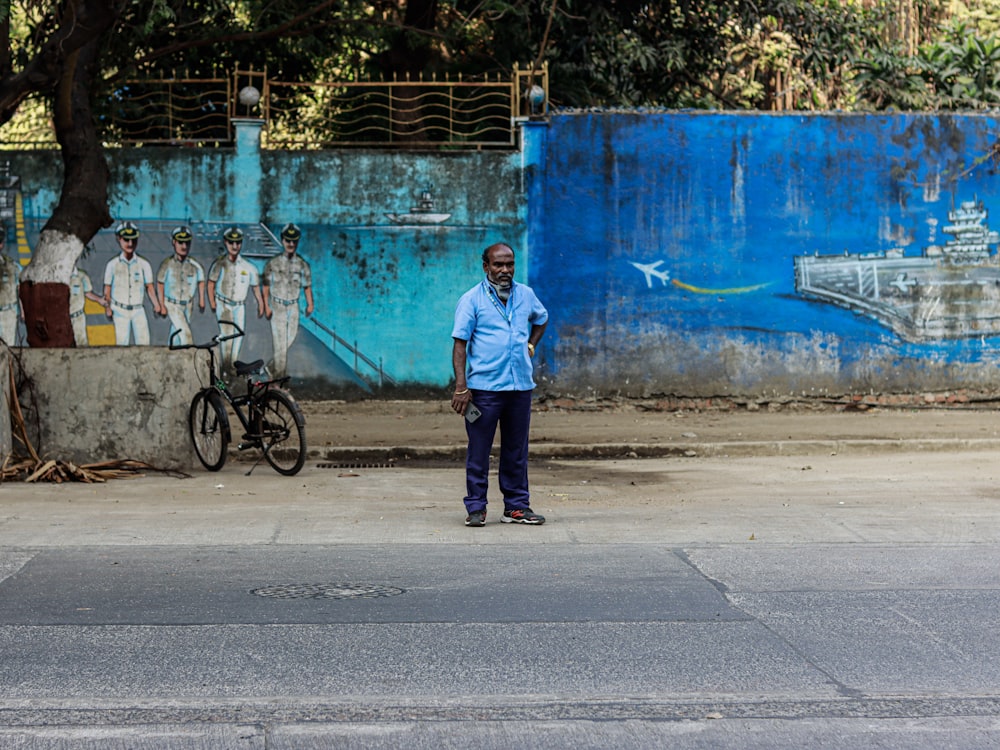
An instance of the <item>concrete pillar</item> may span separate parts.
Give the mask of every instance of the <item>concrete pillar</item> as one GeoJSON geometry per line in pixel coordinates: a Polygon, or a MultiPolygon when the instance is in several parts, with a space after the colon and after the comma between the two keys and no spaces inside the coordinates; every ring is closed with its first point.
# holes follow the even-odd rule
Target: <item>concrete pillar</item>
{"type": "Polygon", "coordinates": [[[234,172],[233,200],[231,204],[230,220],[237,223],[255,223],[260,221],[263,215],[260,197],[261,193],[262,172],[261,157],[261,136],[264,120],[256,118],[232,118],[235,131],[236,152],[233,166],[234,172]]]}
{"type": "Polygon", "coordinates": [[[517,123],[521,129],[521,139],[522,175],[524,200],[525,252],[527,263],[529,286],[532,282],[530,260],[534,251],[543,251],[545,194],[544,189],[545,165],[547,141],[548,121],[544,119],[518,118],[517,123]]]}

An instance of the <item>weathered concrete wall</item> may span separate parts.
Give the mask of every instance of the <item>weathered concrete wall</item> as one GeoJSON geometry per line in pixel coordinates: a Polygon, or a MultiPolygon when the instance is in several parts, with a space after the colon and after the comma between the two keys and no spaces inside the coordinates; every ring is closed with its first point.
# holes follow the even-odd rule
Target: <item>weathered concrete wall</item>
{"type": "Polygon", "coordinates": [[[82,463],[118,459],[136,459],[163,468],[190,468],[196,461],[187,428],[188,407],[200,384],[191,352],[172,352],[162,347],[103,347],[84,349],[17,349],[26,375],[31,379],[37,404],[40,433],[29,433],[39,456],[82,463]],[[185,366],[176,366],[179,358],[185,366]]]}
{"type": "Polygon", "coordinates": [[[704,395],[817,395],[848,392],[906,392],[966,387],[991,389],[997,385],[1000,360],[1000,269],[993,235],[990,257],[970,265],[947,260],[951,210],[976,199],[1000,222],[1000,187],[991,156],[997,142],[995,117],[983,115],[780,115],[682,113],[610,114],[580,113],[554,116],[547,137],[542,239],[532,236],[531,282],[553,313],[543,350],[547,383],[560,392],[704,395]],[[796,276],[797,263],[814,273],[796,276]]]}
{"type": "MultiPolygon", "coordinates": [[[[142,148],[110,151],[112,213],[115,217],[166,222],[185,222],[197,226],[192,256],[207,267],[221,248],[198,234],[202,227],[214,225],[219,232],[228,222],[266,223],[276,235],[289,220],[301,225],[304,235],[298,252],[312,265],[316,304],[315,322],[349,341],[400,384],[443,386],[451,379],[450,332],[455,300],[481,277],[480,253],[491,242],[505,241],[519,251],[519,280],[526,281],[528,268],[527,212],[528,166],[522,153],[478,151],[436,154],[374,151],[260,152],[252,142],[235,149],[142,148]],[[431,186],[436,211],[450,215],[440,225],[398,225],[386,214],[409,212],[426,188],[431,186]]],[[[13,155],[12,172],[21,175],[31,212],[43,218],[54,206],[60,182],[50,154],[13,155]]],[[[82,265],[98,287],[104,265],[118,250],[106,231],[93,243],[98,249],[82,265]]],[[[270,358],[270,332],[264,325],[248,329],[244,347],[246,357],[270,358]]],[[[170,250],[169,241],[145,236],[138,249],[156,267],[170,250]]],[[[168,326],[149,314],[153,344],[167,344],[168,326]]],[[[326,343],[330,339],[313,321],[303,321],[303,327],[326,343]]],[[[351,359],[341,348],[333,353],[351,359]]]]}
{"type": "MultiPolygon", "coordinates": [[[[549,123],[526,123],[521,152],[417,153],[360,151],[260,152],[253,125],[241,130],[236,149],[127,149],[111,152],[113,213],[118,217],[214,224],[263,221],[275,230],[291,219],[306,230],[300,252],[313,266],[318,313],[303,328],[328,342],[319,324],[355,344],[398,382],[443,387],[451,378],[449,334],[454,301],[480,277],[479,251],[489,243],[505,239],[518,251],[518,278],[533,285],[553,315],[538,360],[543,386],[551,392],[573,394],[820,395],[862,391],[894,392],[995,387],[1000,359],[1000,265],[992,238],[989,258],[968,266],[942,259],[954,210],[970,200],[995,213],[1000,207],[994,163],[995,118],[987,115],[795,115],[647,113],[556,113],[549,123]],[[447,221],[437,226],[398,226],[386,214],[408,210],[428,184],[447,221]]],[[[51,154],[11,154],[12,170],[22,178],[30,212],[45,217],[59,189],[58,159],[51,154]]],[[[269,357],[269,331],[247,331],[246,355],[269,357]]],[[[207,261],[215,250],[199,237],[191,254],[207,261]]],[[[105,243],[89,261],[102,268],[115,246],[105,243]]],[[[154,343],[165,343],[166,323],[152,320],[154,343]]]]}

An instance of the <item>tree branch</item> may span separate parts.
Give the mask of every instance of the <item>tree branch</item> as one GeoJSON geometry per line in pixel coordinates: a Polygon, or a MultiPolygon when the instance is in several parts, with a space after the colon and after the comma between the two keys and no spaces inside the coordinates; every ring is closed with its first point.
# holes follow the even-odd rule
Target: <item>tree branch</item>
{"type": "MultiPolygon", "coordinates": [[[[134,67],[138,68],[157,59],[188,50],[224,43],[243,42],[258,42],[271,40],[279,37],[302,36],[314,33],[318,25],[315,24],[306,28],[295,30],[297,26],[306,22],[316,15],[338,4],[338,0],[326,0],[326,1],[276,27],[260,32],[245,32],[209,38],[193,39],[166,46],[142,56],[135,61],[134,67]]],[[[320,27],[331,25],[332,22],[319,23],[320,27]]]]}
{"type": "Polygon", "coordinates": [[[0,124],[8,122],[16,112],[18,107],[31,93],[52,89],[60,79],[63,65],[68,57],[112,27],[117,17],[117,10],[109,0],[77,0],[68,4],[56,30],[39,48],[36,54],[19,73],[10,72],[0,79],[0,124]]]}

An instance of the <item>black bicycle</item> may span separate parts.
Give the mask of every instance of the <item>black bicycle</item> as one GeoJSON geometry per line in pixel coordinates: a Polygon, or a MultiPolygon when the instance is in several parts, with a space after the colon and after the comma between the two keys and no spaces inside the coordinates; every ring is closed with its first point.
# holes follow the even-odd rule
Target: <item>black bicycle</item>
{"type": "MultiPolygon", "coordinates": [[[[238,396],[233,394],[217,368],[215,350],[222,342],[243,336],[244,332],[236,323],[219,321],[220,325],[230,325],[235,331],[227,335],[216,334],[209,342],[201,344],[176,344],[175,340],[180,330],[170,336],[169,348],[173,350],[194,348],[209,351],[209,385],[200,389],[193,399],[189,413],[189,428],[194,448],[202,464],[210,471],[219,471],[225,463],[231,436],[229,420],[225,405],[229,404],[242,425],[244,432],[238,450],[261,449],[263,458],[278,472],[285,475],[294,475],[303,467],[306,455],[305,422],[301,409],[289,393],[281,388],[290,380],[288,376],[272,380],[267,379],[263,360],[246,363],[238,361],[234,363],[236,374],[246,379],[246,393],[238,396]]],[[[260,462],[259,458],[247,473],[249,475],[260,462]]]]}

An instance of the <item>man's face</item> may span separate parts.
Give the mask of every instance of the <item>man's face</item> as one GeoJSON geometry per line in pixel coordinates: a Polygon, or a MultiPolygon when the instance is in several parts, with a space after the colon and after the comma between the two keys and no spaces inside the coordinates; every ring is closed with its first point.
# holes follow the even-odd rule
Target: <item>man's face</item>
{"type": "Polygon", "coordinates": [[[138,238],[126,238],[119,235],[117,239],[119,245],[128,260],[134,255],[137,246],[138,238]]]}
{"type": "Polygon", "coordinates": [[[182,240],[172,239],[173,247],[176,255],[182,260],[186,258],[189,253],[191,244],[191,240],[180,241],[182,240]]]}
{"type": "Polygon", "coordinates": [[[489,249],[488,259],[484,264],[484,269],[490,281],[501,288],[509,288],[512,283],[515,265],[513,250],[505,246],[499,245],[489,249]]]}
{"type": "Polygon", "coordinates": [[[299,241],[298,239],[282,238],[282,242],[285,254],[289,256],[293,255],[296,251],[299,241]]]}
{"type": "Polygon", "coordinates": [[[241,250],[243,240],[234,240],[226,239],[225,244],[226,250],[230,260],[235,261],[241,250]]]}

